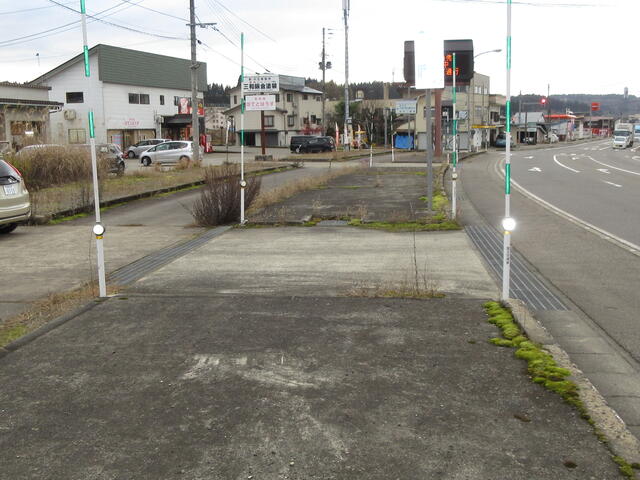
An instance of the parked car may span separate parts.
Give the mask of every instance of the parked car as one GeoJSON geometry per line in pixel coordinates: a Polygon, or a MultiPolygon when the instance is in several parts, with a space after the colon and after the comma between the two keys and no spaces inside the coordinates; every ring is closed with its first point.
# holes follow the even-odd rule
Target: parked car
{"type": "MultiPolygon", "coordinates": [[[[181,161],[191,161],[193,158],[193,150],[191,141],[168,141],[154,146],[142,153],[141,156],[140,161],[143,165],[148,166],[154,162],[159,163],[177,163],[181,161]]],[[[200,147],[200,157],[202,158],[204,152],[202,147],[200,147]]]]}
{"type": "Polygon", "coordinates": [[[30,196],[19,171],[9,163],[3,160],[3,158],[0,154],[0,234],[6,234],[11,232],[21,223],[25,222],[30,218],[31,212],[30,196]]]}
{"type": "Polygon", "coordinates": [[[127,148],[127,158],[134,158],[138,157],[141,153],[158,144],[170,141],[170,139],[145,139],[127,148]]]}
{"type": "Polygon", "coordinates": [[[290,151],[298,153],[312,153],[332,151],[336,148],[333,137],[327,136],[314,136],[306,135],[304,136],[292,136],[290,142],[290,151]]]}
{"type": "MultiPolygon", "coordinates": [[[[96,144],[96,153],[98,160],[104,159],[108,160],[108,172],[117,174],[119,176],[124,174],[126,166],[123,153],[118,145],[110,143],[111,144],[96,144]]],[[[90,152],[90,144],[73,145],[72,148],[80,148],[84,150],[89,154],[90,152]]]]}
{"type": "MultiPolygon", "coordinates": [[[[506,148],[506,135],[505,133],[501,133],[497,135],[495,142],[495,147],[498,148],[506,148]]],[[[510,141],[511,139],[510,144],[511,148],[515,148],[515,142],[513,136],[511,136],[510,141]]]]}

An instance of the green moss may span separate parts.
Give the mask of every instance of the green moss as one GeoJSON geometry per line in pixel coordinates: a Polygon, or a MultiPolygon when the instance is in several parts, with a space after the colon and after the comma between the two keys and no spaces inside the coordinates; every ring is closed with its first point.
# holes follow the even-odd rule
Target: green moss
{"type": "Polygon", "coordinates": [[[490,342],[491,343],[497,346],[504,347],[512,347],[514,346],[512,341],[501,338],[493,338],[489,340],[490,342]]]}
{"type": "Polygon", "coordinates": [[[351,219],[348,225],[365,228],[383,230],[394,232],[415,231],[442,231],[457,230],[461,229],[460,225],[454,221],[450,221],[439,223],[404,222],[392,223],[394,222],[371,222],[365,223],[358,219],[351,219]]]}
{"type": "Polygon", "coordinates": [[[87,217],[90,214],[86,212],[81,212],[83,213],[78,213],[76,214],[63,217],[57,218],[50,220],[49,224],[53,225],[69,221],[72,221],[81,218],[87,217]]]}
{"type": "Polygon", "coordinates": [[[23,325],[17,325],[6,329],[0,330],[0,346],[4,346],[19,338],[28,333],[27,327],[23,325]]]}
{"type": "Polygon", "coordinates": [[[633,479],[635,478],[635,473],[634,473],[632,465],[625,461],[622,457],[618,456],[614,456],[612,459],[618,466],[621,473],[628,478],[633,479]]]}

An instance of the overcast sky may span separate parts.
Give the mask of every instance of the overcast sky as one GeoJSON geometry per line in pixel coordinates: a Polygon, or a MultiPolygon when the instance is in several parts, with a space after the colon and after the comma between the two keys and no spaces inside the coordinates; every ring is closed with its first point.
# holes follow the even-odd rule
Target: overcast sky
{"type": "MultiPolygon", "coordinates": [[[[622,93],[625,85],[631,94],[640,95],[639,72],[634,36],[640,20],[640,0],[512,0],[512,92],[546,94],[549,83],[552,93],[622,93]]],[[[343,83],[345,74],[343,0],[196,0],[196,12],[200,22],[217,22],[218,31],[197,28],[197,36],[203,43],[198,49],[199,60],[208,62],[208,82],[235,84],[240,72],[240,31],[245,33],[245,73],[270,71],[276,73],[320,78],[319,62],[322,44],[322,27],[334,30],[327,38],[328,59],[334,63],[326,78],[343,83]]],[[[491,76],[491,93],[506,93],[506,0],[406,0],[399,2],[384,0],[351,0],[349,23],[349,76],[351,81],[402,81],[403,41],[413,39],[421,30],[436,39],[473,39],[476,53],[501,48],[502,53],[489,53],[476,58],[476,71],[491,76]]],[[[0,1],[0,80],[22,82],[31,80],[81,52],[82,38],[78,12],[80,1],[54,0],[57,5],[51,0],[0,1]]],[[[190,56],[187,21],[189,0],[86,0],[87,11],[114,25],[88,19],[89,46],[102,43],[185,58],[190,56]]]]}

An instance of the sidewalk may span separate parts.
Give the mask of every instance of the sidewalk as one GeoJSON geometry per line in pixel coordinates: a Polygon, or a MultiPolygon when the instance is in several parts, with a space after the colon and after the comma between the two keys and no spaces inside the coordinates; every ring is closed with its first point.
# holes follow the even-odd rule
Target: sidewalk
{"type": "MultiPolygon", "coordinates": [[[[52,478],[219,479],[550,479],[623,479],[610,454],[577,411],[527,377],[524,363],[514,357],[512,349],[496,347],[487,341],[499,331],[487,322],[482,304],[499,292],[464,232],[390,232],[332,226],[233,229],[145,277],[117,297],[99,303],[54,330],[0,359],[0,479],[52,478]],[[362,297],[363,292],[411,281],[417,273],[446,294],[445,298],[425,300],[362,297]]],[[[414,196],[407,188],[407,200],[393,206],[408,216],[414,196]]],[[[373,189],[400,188],[396,174],[394,180],[373,189]]],[[[336,188],[331,193],[337,197],[352,190],[336,188]]],[[[417,175],[406,174],[408,185],[417,175]]]]}

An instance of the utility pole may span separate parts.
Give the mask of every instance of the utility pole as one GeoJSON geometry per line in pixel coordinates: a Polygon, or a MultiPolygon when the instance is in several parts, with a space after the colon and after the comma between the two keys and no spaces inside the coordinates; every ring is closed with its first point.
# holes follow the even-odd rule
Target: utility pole
{"type": "Polygon", "coordinates": [[[348,75],[349,69],[348,58],[348,19],[350,7],[350,0],[343,0],[343,8],[345,32],[345,97],[344,134],[344,150],[350,150],[348,133],[349,113],[349,90],[348,75]]]}
{"type": "MultiPolygon", "coordinates": [[[[326,38],[325,33],[327,29],[325,28],[323,26],[322,33],[322,48],[321,61],[319,65],[322,72],[322,132],[323,136],[326,135],[326,129],[325,108],[326,96],[325,92],[326,88],[326,70],[333,68],[331,62],[326,62],[326,38]]],[[[328,29],[330,31],[328,35],[332,35],[332,29],[328,29]]]]}
{"type": "Polygon", "coordinates": [[[190,0],[190,22],[191,58],[191,89],[192,123],[193,157],[194,162],[197,163],[200,161],[199,140],[200,132],[198,115],[197,86],[197,73],[198,65],[197,61],[195,23],[195,0],[190,0]]]}
{"type": "Polygon", "coordinates": [[[216,25],[216,23],[200,23],[196,24],[195,17],[195,0],[190,0],[190,22],[188,25],[190,28],[191,54],[191,97],[192,121],[193,159],[196,163],[200,161],[200,140],[199,142],[200,133],[198,113],[198,105],[197,92],[198,88],[197,77],[197,71],[200,66],[197,61],[196,42],[197,44],[195,29],[196,25],[202,27],[216,25]]]}

